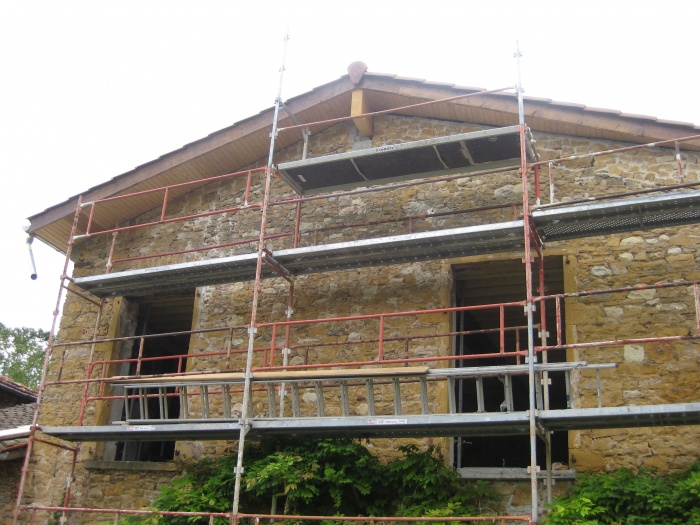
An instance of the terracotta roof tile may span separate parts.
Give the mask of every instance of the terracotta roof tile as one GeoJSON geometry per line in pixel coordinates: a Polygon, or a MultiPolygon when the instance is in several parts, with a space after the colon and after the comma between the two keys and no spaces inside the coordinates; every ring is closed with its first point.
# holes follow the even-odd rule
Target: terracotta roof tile
{"type": "Polygon", "coordinates": [[[456,90],[470,90],[478,92],[481,91],[485,91],[488,89],[481,87],[469,86],[455,85],[452,87],[456,90]]]}
{"type": "Polygon", "coordinates": [[[401,81],[407,81],[423,83],[430,84],[430,82],[426,82],[426,80],[422,78],[414,77],[399,76],[395,75],[394,79],[401,81]]]}
{"type": "Polygon", "coordinates": [[[565,107],[578,108],[582,109],[586,107],[586,105],[584,104],[560,101],[553,101],[552,100],[551,105],[565,107]]]}
{"type": "Polygon", "coordinates": [[[634,114],[622,112],[620,116],[627,118],[642,120],[658,121],[658,118],[653,116],[638,114],[634,114]]]}
{"type": "Polygon", "coordinates": [[[603,113],[607,113],[615,115],[619,115],[622,113],[618,110],[616,110],[605,108],[601,108],[586,106],[583,110],[590,112],[603,113]]]}
{"type": "Polygon", "coordinates": [[[0,390],[15,394],[21,397],[25,398],[29,398],[36,399],[37,395],[37,392],[5,376],[0,376],[0,390]]]}
{"type": "Polygon", "coordinates": [[[678,121],[663,119],[657,119],[657,122],[665,124],[668,124],[676,126],[684,126],[693,127],[696,129],[699,127],[689,122],[678,121]]]}

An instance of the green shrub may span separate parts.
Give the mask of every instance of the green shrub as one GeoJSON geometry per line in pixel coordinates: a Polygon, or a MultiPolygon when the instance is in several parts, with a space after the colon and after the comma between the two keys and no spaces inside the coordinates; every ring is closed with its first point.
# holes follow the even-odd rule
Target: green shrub
{"type": "MultiPolygon", "coordinates": [[[[455,470],[445,465],[436,447],[430,446],[423,450],[413,445],[399,447],[404,457],[384,465],[361,443],[348,439],[318,439],[314,440],[285,440],[248,443],[246,450],[239,509],[243,513],[269,514],[273,497],[277,502],[277,513],[291,515],[363,516],[434,516],[471,515],[480,512],[483,502],[490,499],[491,494],[485,483],[469,483],[459,478],[455,470]]],[[[203,460],[188,468],[188,472],[163,488],[154,502],[154,511],[229,512],[231,508],[236,456],[225,457],[203,460]]],[[[121,521],[125,524],[158,525],[196,525],[209,523],[207,518],[189,517],[165,517],[154,515],[145,517],[130,517],[121,521]]],[[[224,518],[216,518],[215,524],[228,523],[224,518]]]]}
{"type": "Polygon", "coordinates": [[[581,476],[576,482],[568,495],[558,499],[549,506],[550,510],[543,523],[553,525],[700,525],[700,462],[684,472],[663,477],[650,470],[641,470],[636,474],[629,470],[624,469],[608,474],[590,474],[581,476]]]}

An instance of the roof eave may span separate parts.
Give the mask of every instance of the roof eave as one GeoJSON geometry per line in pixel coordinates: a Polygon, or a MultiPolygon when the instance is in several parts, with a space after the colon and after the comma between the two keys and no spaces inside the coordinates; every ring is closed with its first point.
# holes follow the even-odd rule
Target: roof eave
{"type": "MultiPolygon", "coordinates": [[[[615,140],[641,143],[673,139],[699,133],[700,127],[687,123],[664,121],[651,116],[622,114],[618,111],[602,109],[532,97],[525,97],[525,119],[536,132],[546,122],[561,122],[587,130],[585,136],[591,138],[614,135],[615,140]]],[[[271,127],[275,108],[267,108],[259,113],[216,132],[85,191],[82,195],[83,202],[89,202],[120,194],[157,176],[165,176],[168,170],[213,152],[218,149],[271,127]]],[[[485,91],[481,88],[460,86],[378,73],[365,72],[354,84],[347,75],[285,101],[285,105],[296,115],[357,89],[421,101],[445,99],[458,94],[485,91]]],[[[76,195],[29,218],[31,224],[28,231],[62,252],[64,248],[42,236],[42,229],[55,223],[68,220],[75,212],[80,196],[76,195]]],[[[517,100],[515,94],[505,92],[456,100],[453,104],[475,107],[493,113],[517,115],[517,100]]],[[[396,113],[408,115],[429,115],[421,111],[401,110],[396,113]]],[[[700,150],[700,140],[687,146],[700,150]]],[[[351,116],[349,106],[342,116],[351,116]]],[[[259,158],[263,158],[267,152],[261,150],[259,158]]],[[[243,169],[246,163],[242,162],[238,169],[243,169]]],[[[316,126],[316,130],[321,129],[326,126],[316,126]]],[[[480,122],[486,125],[494,125],[488,122],[480,122]]],[[[278,148],[289,147],[287,143],[278,148]]]]}
{"type": "MultiPolygon", "coordinates": [[[[228,127],[212,133],[207,136],[161,156],[157,159],[139,166],[130,171],[88,189],[81,194],[75,195],[63,202],[50,207],[43,211],[28,217],[31,224],[28,230],[30,235],[48,224],[71,215],[75,212],[81,195],[84,203],[93,201],[116,195],[132,186],[179,164],[203,155],[237,139],[264,128],[271,127],[275,107],[270,107],[255,115],[237,122],[228,127]]],[[[351,91],[354,87],[346,75],[334,81],[315,88],[308,92],[285,101],[285,105],[292,111],[296,113],[315,105],[324,99],[336,96],[341,93],[351,91]]]]}

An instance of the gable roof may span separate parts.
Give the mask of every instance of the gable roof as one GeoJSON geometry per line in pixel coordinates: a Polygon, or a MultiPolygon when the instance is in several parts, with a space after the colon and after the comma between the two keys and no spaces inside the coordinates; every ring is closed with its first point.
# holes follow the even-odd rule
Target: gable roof
{"type": "MultiPolygon", "coordinates": [[[[274,108],[268,108],[259,113],[87,190],[82,195],[85,203],[117,195],[208,178],[214,176],[238,171],[253,164],[263,163],[269,149],[269,138],[274,108]]],[[[486,90],[366,71],[363,63],[353,63],[348,69],[351,73],[286,101],[284,105],[302,122],[315,122],[349,116],[353,90],[363,90],[370,111],[382,111],[486,90]]],[[[625,114],[618,111],[525,96],[525,120],[533,131],[634,143],[642,143],[679,138],[700,133],[700,127],[688,123],[662,120],[649,116],[625,114]]],[[[515,94],[503,92],[414,108],[396,109],[395,114],[500,127],[517,124],[517,100],[515,94]]],[[[61,251],[65,248],[79,196],[75,196],[30,217],[29,233],[61,251]]],[[[126,209],[97,212],[93,218],[94,227],[105,229],[139,215],[159,204],[160,196],[142,198],[126,209]]],[[[276,152],[285,149],[301,140],[301,132],[291,130],[279,134],[275,146],[276,152]]],[[[288,113],[280,111],[280,127],[294,126],[294,122],[288,113]]],[[[311,133],[317,133],[335,124],[331,121],[312,126],[311,133]]],[[[685,143],[684,148],[700,150],[700,140],[692,143],[685,143]]],[[[174,198],[190,189],[183,188],[169,193],[174,198]]]]}

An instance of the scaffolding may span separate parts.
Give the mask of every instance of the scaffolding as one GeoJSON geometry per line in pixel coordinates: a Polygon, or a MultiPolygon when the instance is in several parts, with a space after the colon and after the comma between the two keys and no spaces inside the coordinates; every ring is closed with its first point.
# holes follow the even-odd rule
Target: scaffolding
{"type": "MultiPolygon", "coordinates": [[[[700,424],[700,402],[606,407],[600,372],[615,364],[582,362],[548,363],[547,352],[642,343],[700,339],[700,286],[696,280],[547,295],[545,287],[544,242],[700,222],[700,183],[686,183],[678,161],[680,185],[556,202],[554,168],[579,159],[698,140],[700,135],[541,162],[524,118],[513,126],[274,165],[276,134],[313,127],[314,122],[277,130],[277,118],[282,105],[278,95],[266,167],[84,203],[80,198],[75,212],[57,301],[13,524],[23,516],[32,524],[41,512],[112,515],[115,524],[123,516],[152,514],[224,518],[235,524],[241,519],[289,519],[293,516],[244,514],[239,509],[245,439],[282,435],[291,436],[408,437],[528,435],[530,444],[531,515],[525,516],[470,516],[433,518],[373,517],[371,521],[448,521],[496,523],[539,522],[539,482],[544,477],[547,499],[551,501],[553,477],[550,438],[552,432],[581,429],[700,424]],[[238,442],[236,477],[231,513],[197,513],[70,507],[71,486],[81,442],[148,441],[160,439],[234,440],[238,442]],[[296,276],[412,262],[449,259],[498,252],[522,252],[526,279],[524,298],[518,301],[313,319],[293,319],[296,276]],[[172,357],[148,357],[142,353],[147,339],[183,336],[185,332],[100,338],[98,332],[106,298],[239,282],[252,282],[250,323],[188,331],[186,335],[224,338],[224,348],[172,357]],[[419,214],[391,220],[304,229],[303,208],[322,199],[359,196],[516,171],[523,191],[521,206],[501,205],[419,214]],[[564,301],[606,294],[681,287],[693,289],[697,326],[694,334],[629,338],[580,343],[564,342],[562,312],[564,301]],[[253,211],[260,212],[258,235],[225,243],[165,252],[114,257],[120,234],[212,216],[253,211]],[[60,447],[73,453],[63,507],[26,504],[23,496],[33,448],[37,442],[60,447]],[[231,180],[242,181],[241,205],[178,215],[169,210],[171,193],[231,180]],[[97,309],[93,334],[89,339],[55,342],[58,309],[65,289],[76,294],[97,309]],[[457,329],[429,334],[397,334],[396,322],[475,311],[490,311],[501,321],[491,329],[457,329]],[[47,388],[82,388],[82,399],[74,425],[39,426],[42,398],[47,388]],[[111,235],[104,273],[74,279],[66,275],[76,241],[111,235]],[[464,355],[414,355],[413,348],[448,338],[487,333],[499,341],[498,351],[464,355]],[[310,344],[293,340],[293,330],[326,329],[361,322],[373,328],[374,338],[310,344]],[[280,278],[288,283],[289,297],[284,321],[260,321],[258,317],[262,281],[280,278]],[[105,229],[93,226],[96,213],[114,216],[129,198],[153,204],[154,219],[105,229]],[[85,425],[91,406],[123,400],[124,416],[117,424],[85,425]],[[570,402],[573,376],[594,379],[596,405],[578,408],[570,402]],[[63,367],[72,347],[90,347],[83,379],[63,379],[63,367]],[[503,405],[498,413],[485,410],[484,378],[501,377],[503,405]],[[389,223],[392,232],[342,242],[324,242],[330,232],[340,229],[385,229],[389,223]],[[309,346],[348,347],[348,359],[314,363],[308,356],[309,346]],[[99,345],[128,343],[139,349],[136,357],[112,359],[95,358],[99,345]],[[292,211],[293,229],[267,233],[268,212],[278,206],[292,211]],[[456,384],[473,390],[478,405],[474,413],[460,413],[455,404],[456,384]],[[559,376],[567,391],[567,407],[550,407],[550,378],[559,376]],[[512,386],[513,378],[526,378],[528,385],[527,409],[515,409],[512,386]],[[475,214],[493,212],[508,220],[465,226],[449,226],[475,214]],[[173,374],[142,374],[143,365],[166,359],[176,362],[173,374]],[[291,196],[273,200],[270,187],[275,173],[294,191],[291,196]],[[468,360],[484,358],[515,359],[516,364],[466,367],[468,360]],[[526,313],[523,326],[508,325],[505,315],[513,309],[526,313]],[[538,472],[537,439],[546,446],[546,472],[538,472]],[[367,403],[366,414],[360,416],[351,403],[359,390],[367,403]],[[440,412],[431,401],[439,388],[447,390],[447,402],[440,412]],[[170,417],[169,401],[178,399],[182,412],[177,420],[170,417]],[[303,365],[290,362],[291,351],[307,351],[303,365]],[[299,401],[308,392],[314,393],[312,407],[299,401]],[[162,263],[192,254],[199,260],[162,263]],[[436,226],[418,231],[416,225],[427,221],[436,226]],[[555,326],[549,325],[545,311],[554,312],[555,326]],[[124,263],[142,267],[114,271],[124,263]],[[378,391],[388,406],[378,409],[378,391]],[[114,372],[125,367],[134,371],[123,376],[114,372]],[[272,241],[287,243],[279,249],[270,248],[272,241]],[[46,378],[51,360],[54,380],[46,378]],[[216,368],[196,364],[214,360],[216,368]],[[548,167],[549,181],[539,172],[548,167]],[[230,248],[238,253],[220,255],[230,248]]],[[[369,521],[366,517],[296,516],[305,520],[369,521]]]]}

